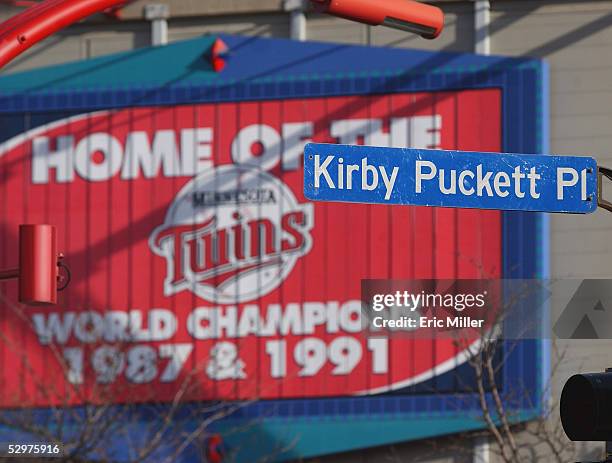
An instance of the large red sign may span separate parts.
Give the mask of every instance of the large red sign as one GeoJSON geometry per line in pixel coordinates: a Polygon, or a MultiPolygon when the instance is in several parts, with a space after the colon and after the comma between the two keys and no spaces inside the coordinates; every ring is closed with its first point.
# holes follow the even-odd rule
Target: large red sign
{"type": "Polygon", "coordinates": [[[359,286],[363,278],[475,278],[500,276],[501,226],[498,212],[307,202],[303,196],[302,151],[306,141],[489,151],[500,150],[500,91],[486,90],[122,109],[61,118],[9,140],[0,147],[2,210],[2,264],[8,266],[17,261],[16,231],[19,223],[50,223],[58,227],[59,245],[72,272],[72,282],[55,308],[17,307],[12,287],[3,283],[4,302],[0,323],[0,406],[8,407],[109,400],[116,402],[171,401],[179,392],[185,400],[310,397],[382,393],[411,385],[450,370],[465,361],[467,354],[450,339],[411,339],[363,332],[359,286]]]}

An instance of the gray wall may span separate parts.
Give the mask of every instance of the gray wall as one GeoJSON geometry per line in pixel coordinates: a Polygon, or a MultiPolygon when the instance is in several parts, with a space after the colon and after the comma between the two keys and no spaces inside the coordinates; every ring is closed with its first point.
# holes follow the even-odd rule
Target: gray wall
{"type": "MultiPolygon", "coordinates": [[[[492,49],[494,53],[509,55],[527,55],[546,59],[551,65],[551,145],[553,152],[560,154],[578,154],[593,155],[604,165],[612,160],[612,107],[612,1],[553,2],[539,1],[506,1],[494,3],[492,49]]],[[[612,242],[608,241],[612,226],[612,216],[603,210],[593,216],[585,217],[566,215],[552,216],[552,274],[556,277],[612,277],[612,242]]]]}
{"type": "MultiPolygon", "coordinates": [[[[555,1],[551,0],[492,0],[491,44],[493,53],[512,56],[534,56],[546,59],[551,65],[551,150],[558,154],[592,154],[603,164],[612,165],[612,0],[555,1]]],[[[170,21],[170,40],[179,40],[197,36],[207,32],[224,32],[282,37],[289,36],[289,17],[282,10],[281,0],[240,1],[202,0],[168,0],[173,16],[170,21]]],[[[9,72],[146,46],[149,42],[149,25],[141,19],[144,2],[140,0],[126,10],[122,21],[111,21],[100,16],[74,27],[48,40],[9,66],[9,72]]],[[[551,217],[551,272],[553,277],[612,277],[612,214],[601,211],[589,216],[556,215],[551,217]]],[[[324,16],[308,15],[308,38],[317,40],[416,48],[435,50],[473,51],[473,4],[468,1],[440,1],[447,14],[447,28],[439,40],[428,41],[385,28],[372,28],[324,16]]],[[[568,352],[553,382],[553,396],[557,397],[567,377],[575,371],[598,371],[612,365],[612,342],[572,342],[559,345],[559,350],[568,352]]],[[[400,461],[414,461],[414,447],[400,446],[399,451],[400,461]]],[[[16,11],[0,6],[0,18],[16,11]]],[[[362,452],[363,459],[335,460],[340,461],[372,461],[362,452]]]]}
{"type": "MultiPolygon", "coordinates": [[[[612,1],[553,2],[549,1],[494,1],[493,5],[492,24],[492,53],[515,56],[524,55],[543,58],[548,61],[551,69],[551,150],[557,154],[594,155],[602,165],[612,165],[612,1]]],[[[556,278],[612,277],[612,214],[602,210],[591,216],[551,215],[551,274],[556,278]]],[[[557,398],[566,379],[577,371],[600,371],[612,365],[612,341],[572,341],[559,343],[558,348],[565,356],[553,381],[553,398],[557,398]]]]}

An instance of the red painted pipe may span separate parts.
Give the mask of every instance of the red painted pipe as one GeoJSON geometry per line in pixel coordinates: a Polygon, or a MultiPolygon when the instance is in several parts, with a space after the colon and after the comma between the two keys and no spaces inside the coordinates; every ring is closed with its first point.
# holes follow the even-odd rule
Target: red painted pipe
{"type": "MultiPolygon", "coordinates": [[[[110,10],[126,4],[129,0],[45,0],[0,24],[0,68],[31,47],[54,33],[93,14],[110,10]]],[[[384,25],[416,33],[426,38],[435,38],[441,33],[444,23],[444,15],[439,8],[409,0],[312,0],[317,10],[348,19],[372,25],[384,25]]]]}
{"type": "Polygon", "coordinates": [[[30,305],[51,305],[57,303],[57,287],[58,271],[56,230],[54,226],[48,225],[20,225],[19,230],[19,302],[30,305]]]}
{"type": "Polygon", "coordinates": [[[311,0],[315,10],[351,20],[371,25],[382,25],[415,33],[429,39],[437,38],[444,27],[444,14],[440,8],[410,0],[311,0]]]}
{"type": "Polygon", "coordinates": [[[37,43],[58,31],[93,14],[126,4],[127,0],[46,0],[26,10],[6,21],[0,25],[0,68],[37,43]]]}

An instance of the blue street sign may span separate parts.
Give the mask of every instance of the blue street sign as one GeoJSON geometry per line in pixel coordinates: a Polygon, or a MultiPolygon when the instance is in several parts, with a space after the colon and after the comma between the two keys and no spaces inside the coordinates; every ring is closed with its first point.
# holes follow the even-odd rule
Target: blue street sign
{"type": "Polygon", "coordinates": [[[317,201],[329,201],[469,208],[577,213],[590,213],[596,211],[598,195],[597,165],[595,159],[587,157],[509,154],[394,148],[310,143],[305,146],[304,167],[304,190],[306,198],[317,201]]]}

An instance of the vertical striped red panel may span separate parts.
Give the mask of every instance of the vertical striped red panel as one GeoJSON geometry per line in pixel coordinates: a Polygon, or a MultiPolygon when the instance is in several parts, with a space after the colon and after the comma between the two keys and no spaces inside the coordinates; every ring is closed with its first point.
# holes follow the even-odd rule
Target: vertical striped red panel
{"type": "Polygon", "coordinates": [[[182,389],[189,399],[313,397],[376,393],[401,388],[439,375],[464,359],[452,340],[407,339],[393,336],[374,348],[359,324],[360,281],[365,278],[470,278],[501,276],[501,226],[498,212],[328,203],[308,204],[302,194],[301,146],[307,141],[494,151],[501,149],[501,92],[485,90],[266,101],[126,109],[73,116],[49,115],[49,125],[34,128],[0,147],[1,265],[15,265],[17,225],[26,222],[48,222],[58,227],[59,247],[66,255],[74,280],[52,309],[18,307],[13,285],[2,283],[3,309],[0,314],[0,354],[4,367],[0,373],[0,405],[6,407],[92,402],[109,399],[116,402],[169,401],[182,389]],[[386,361],[375,360],[374,350],[381,349],[386,361]]]}

